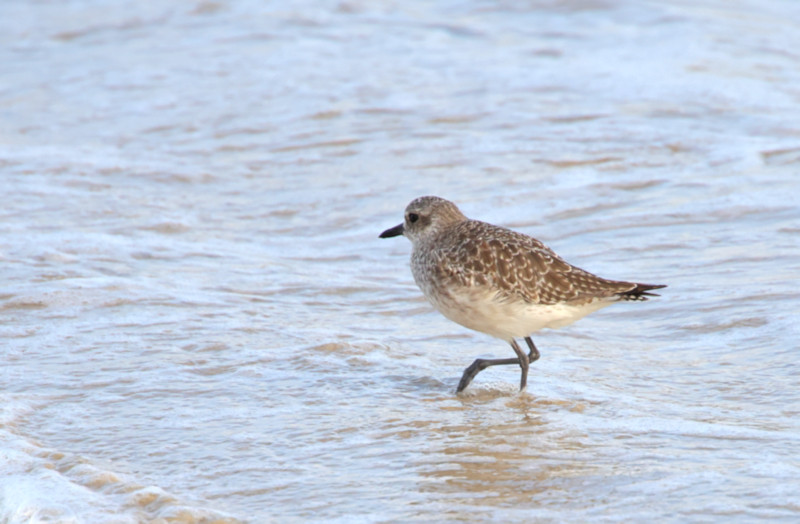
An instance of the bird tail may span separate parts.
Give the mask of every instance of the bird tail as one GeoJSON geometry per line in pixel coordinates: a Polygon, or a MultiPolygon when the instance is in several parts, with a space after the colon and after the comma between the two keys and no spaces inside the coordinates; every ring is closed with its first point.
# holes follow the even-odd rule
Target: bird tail
{"type": "Polygon", "coordinates": [[[646,297],[655,296],[661,296],[655,293],[651,293],[648,291],[655,289],[659,289],[667,287],[666,285],[655,285],[635,283],[634,288],[617,294],[622,300],[633,301],[643,301],[649,299],[646,297]]]}

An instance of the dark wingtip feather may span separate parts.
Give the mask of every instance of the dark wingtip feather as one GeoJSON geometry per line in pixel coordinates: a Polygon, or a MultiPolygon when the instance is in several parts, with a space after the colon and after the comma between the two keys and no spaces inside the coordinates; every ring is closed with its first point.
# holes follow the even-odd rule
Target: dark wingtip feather
{"type": "Polygon", "coordinates": [[[647,300],[647,297],[652,296],[661,296],[657,294],[648,292],[651,290],[668,287],[665,285],[659,285],[641,284],[637,283],[633,289],[618,294],[623,300],[647,300]]]}

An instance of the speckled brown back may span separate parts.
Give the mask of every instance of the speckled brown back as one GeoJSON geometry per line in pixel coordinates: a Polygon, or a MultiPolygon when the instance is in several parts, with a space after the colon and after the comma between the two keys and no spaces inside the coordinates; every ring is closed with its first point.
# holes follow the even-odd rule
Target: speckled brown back
{"type": "Polygon", "coordinates": [[[529,236],[483,222],[472,220],[465,220],[437,234],[427,248],[417,252],[418,262],[436,275],[437,280],[448,285],[487,287],[495,290],[499,299],[520,300],[530,303],[547,305],[566,302],[575,305],[581,305],[599,298],[617,297],[621,299],[644,300],[641,296],[624,296],[637,289],[638,284],[604,279],[567,263],[541,242],[529,236]]]}

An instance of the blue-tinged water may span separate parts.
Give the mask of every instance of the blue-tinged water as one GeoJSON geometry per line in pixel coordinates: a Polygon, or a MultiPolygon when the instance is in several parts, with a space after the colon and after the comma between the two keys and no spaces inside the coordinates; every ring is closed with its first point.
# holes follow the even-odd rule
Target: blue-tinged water
{"type": "Polygon", "coordinates": [[[447,2],[35,2],[11,0],[0,8],[0,522],[364,522],[797,521],[800,515],[800,367],[798,357],[800,297],[800,5],[790,0],[447,2]],[[453,393],[463,369],[479,356],[512,357],[507,344],[450,323],[425,303],[407,268],[411,245],[404,239],[379,240],[378,233],[400,222],[405,204],[424,193],[453,199],[468,216],[533,234],[574,264],[606,277],[669,284],[659,299],[607,308],[566,328],[534,335],[543,357],[532,366],[526,393],[517,394],[518,368],[485,370],[461,397],[453,393]]]}

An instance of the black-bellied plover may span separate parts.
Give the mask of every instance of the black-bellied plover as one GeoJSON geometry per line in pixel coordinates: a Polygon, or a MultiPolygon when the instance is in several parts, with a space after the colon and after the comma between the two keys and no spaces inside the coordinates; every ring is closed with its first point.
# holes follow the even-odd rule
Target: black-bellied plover
{"type": "Polygon", "coordinates": [[[649,296],[659,296],[648,291],[666,286],[607,280],[571,265],[537,239],[505,228],[469,219],[450,201],[435,196],[424,196],[414,200],[406,207],[404,222],[381,233],[380,239],[404,235],[412,242],[411,267],[415,281],[431,304],[447,318],[469,328],[508,341],[518,358],[494,359],[478,359],[465,369],[456,391],[462,392],[478,373],[489,366],[517,364],[521,367],[520,391],[525,388],[529,363],[538,359],[540,355],[530,336],[542,328],[560,328],[604,307],[619,301],[644,301],[649,296]],[[523,337],[529,349],[527,356],[514,339],[523,337]]]}

